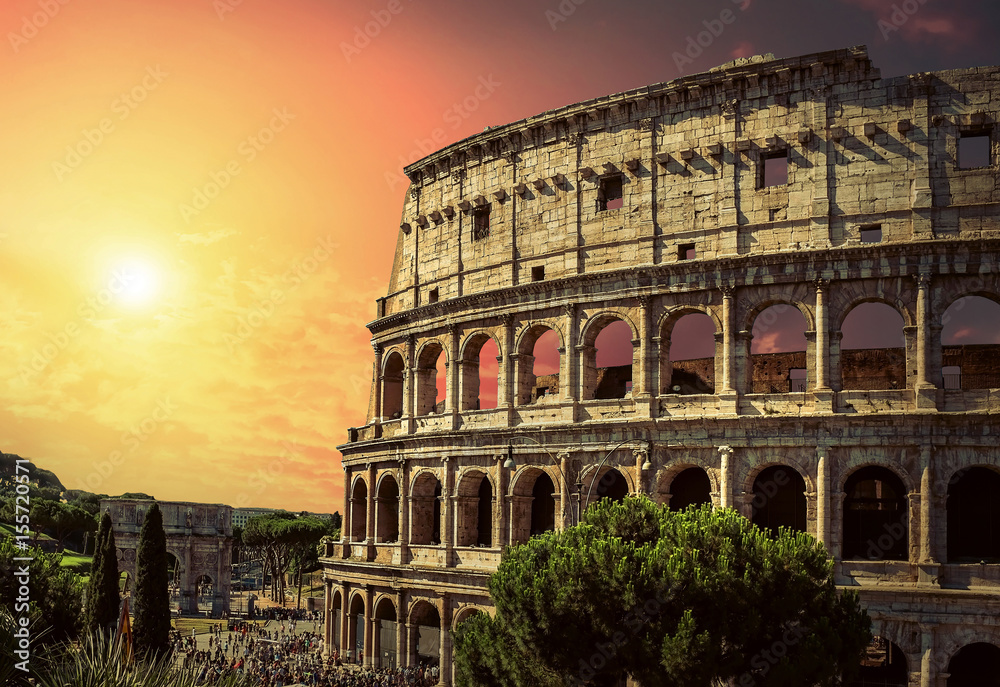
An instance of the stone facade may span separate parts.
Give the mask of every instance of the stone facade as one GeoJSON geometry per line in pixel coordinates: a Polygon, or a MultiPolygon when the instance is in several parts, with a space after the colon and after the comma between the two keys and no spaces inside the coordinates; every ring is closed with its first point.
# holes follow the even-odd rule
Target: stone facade
{"type": "Polygon", "coordinates": [[[835,556],[837,584],[859,589],[880,637],[866,669],[884,683],[944,687],[953,672],[1000,651],[1000,539],[990,531],[1000,511],[998,347],[973,355],[941,346],[944,313],[960,297],[976,295],[1000,302],[1000,193],[996,186],[1000,69],[988,67],[882,79],[861,47],[788,59],[748,58],[694,76],[570,106],[472,136],[412,165],[388,294],[377,302],[372,393],[366,421],[341,448],[345,472],[344,537],[325,551],[328,645],[363,652],[366,664],[440,660],[443,685],[451,682],[450,628],[477,611],[490,611],[485,584],[506,545],[523,541],[536,531],[567,526],[597,497],[641,493],[673,507],[702,502],[737,509],[763,526],[790,526],[812,533],[835,556]],[[806,349],[792,358],[754,361],[750,346],[757,317],[777,303],[799,309],[806,322],[806,349]],[[841,327],[854,307],[871,301],[888,305],[904,320],[897,350],[841,351],[841,327]],[[596,367],[595,339],[606,326],[620,320],[630,327],[633,351],[628,391],[613,399],[596,392],[609,373],[596,367]],[[690,313],[710,316],[715,332],[713,358],[673,363],[668,356],[674,324],[690,313]],[[498,407],[478,411],[479,351],[492,338],[499,350],[498,407]],[[534,376],[534,343],[550,329],[559,336],[559,376],[534,376]],[[978,368],[957,386],[942,378],[943,365],[963,365],[967,354],[978,368]],[[446,399],[436,398],[435,363],[442,354],[447,362],[446,399]],[[986,162],[972,168],[963,160],[973,144],[986,144],[986,162]],[[792,367],[806,370],[794,387],[787,380],[792,367]],[[758,376],[787,385],[759,387],[758,376]],[[504,467],[511,445],[517,469],[504,467]],[[557,390],[538,399],[538,387],[557,390]]]}
{"type": "MultiPolygon", "coordinates": [[[[171,611],[179,608],[184,613],[205,612],[216,618],[229,611],[232,553],[232,507],[223,505],[159,501],[159,507],[162,514],[168,552],[176,561],[175,577],[171,582],[171,611]]],[[[118,553],[119,569],[134,577],[139,533],[146,513],[155,501],[139,500],[101,499],[101,511],[111,515],[118,553]]]]}

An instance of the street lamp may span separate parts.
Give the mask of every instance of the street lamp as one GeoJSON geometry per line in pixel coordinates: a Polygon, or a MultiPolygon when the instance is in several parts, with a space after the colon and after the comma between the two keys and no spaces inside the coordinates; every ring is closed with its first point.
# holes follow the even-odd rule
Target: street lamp
{"type": "MultiPolygon", "coordinates": [[[[587,503],[589,504],[595,482],[600,471],[610,457],[622,446],[636,440],[628,439],[623,441],[607,452],[599,464],[591,480],[587,495],[587,503]]],[[[579,475],[575,485],[576,489],[575,498],[577,502],[576,522],[579,523],[582,516],[582,506],[581,499],[583,483],[579,475]]],[[[526,436],[520,436],[516,438],[528,440],[536,444],[548,454],[553,463],[557,468],[564,483],[566,483],[566,476],[562,471],[558,461],[539,441],[526,436]]],[[[516,470],[517,466],[513,452],[513,445],[509,439],[507,457],[503,466],[510,470],[516,470]]],[[[649,456],[649,441],[646,442],[647,452],[646,458],[640,468],[643,473],[653,468],[649,456]]]]}

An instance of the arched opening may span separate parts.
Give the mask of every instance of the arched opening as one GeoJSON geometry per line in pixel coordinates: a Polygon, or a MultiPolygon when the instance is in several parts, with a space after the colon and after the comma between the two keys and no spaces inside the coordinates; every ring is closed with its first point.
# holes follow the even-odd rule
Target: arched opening
{"type": "Polygon", "coordinates": [[[351,541],[364,541],[367,537],[367,518],[368,502],[367,486],[363,480],[360,479],[355,482],[351,500],[351,541]]]}
{"type": "Polygon", "coordinates": [[[356,595],[352,598],[349,610],[349,619],[348,624],[349,636],[349,640],[346,658],[348,662],[360,663],[364,652],[365,628],[365,606],[364,601],[361,595],[356,595]]]}
{"type": "Polygon", "coordinates": [[[420,474],[413,484],[412,491],[410,520],[411,528],[410,543],[417,545],[438,545],[441,541],[441,497],[442,493],[441,482],[431,473],[425,472],[420,474]]]}
{"type": "Polygon", "coordinates": [[[584,394],[583,399],[614,399],[630,397],[632,390],[632,365],[634,357],[632,339],[632,331],[628,324],[619,319],[608,316],[593,327],[586,337],[594,343],[585,350],[584,394]]]}
{"type": "Polygon", "coordinates": [[[417,362],[416,377],[416,415],[420,416],[443,413],[445,409],[446,388],[445,359],[443,348],[436,342],[432,342],[421,349],[417,362]]]}
{"type": "Polygon", "coordinates": [[[898,311],[883,303],[870,302],[860,304],[853,308],[843,321],[840,360],[842,390],[874,390],[901,389],[906,387],[906,368],[905,341],[903,332],[904,320],[898,311]]]}
{"type": "Polygon", "coordinates": [[[662,340],[666,342],[667,354],[661,366],[661,392],[665,394],[713,394],[715,387],[715,325],[711,317],[701,312],[686,314],[666,325],[662,340]]]}
{"type": "Polygon", "coordinates": [[[797,307],[785,303],[779,303],[766,308],[755,317],[752,328],[752,340],[750,350],[750,379],[747,387],[751,393],[778,393],[805,392],[807,384],[806,336],[807,322],[805,317],[797,307]]]}
{"type": "Polygon", "coordinates": [[[346,648],[341,642],[342,636],[341,618],[343,599],[339,590],[335,590],[332,596],[331,607],[329,610],[329,615],[332,626],[333,647],[337,647],[342,654],[346,648]]]}
{"type": "Polygon", "coordinates": [[[377,497],[376,524],[376,542],[398,542],[399,534],[398,510],[399,506],[399,487],[393,475],[385,475],[380,482],[377,497]]]}
{"type": "Polygon", "coordinates": [[[967,390],[1000,388],[1000,314],[1000,304],[980,296],[967,296],[957,300],[948,307],[942,318],[941,342],[942,352],[942,388],[967,390]]]}
{"type": "Polygon", "coordinates": [[[846,496],[843,508],[843,559],[894,560],[906,560],[908,556],[908,526],[906,493],[901,479],[886,468],[875,466],[868,466],[855,471],[848,479],[845,485],[846,496]]]}
{"type": "Polygon", "coordinates": [[[197,609],[200,612],[211,614],[213,610],[215,595],[214,582],[210,575],[205,574],[200,576],[196,581],[195,586],[197,609]]]}
{"type": "Polygon", "coordinates": [[[952,562],[975,562],[984,561],[992,563],[1000,562],[1000,473],[985,467],[974,467],[957,472],[949,482],[947,502],[947,561],[952,562]]]}
{"type": "Polygon", "coordinates": [[[1000,648],[990,643],[973,643],[962,648],[953,656],[948,665],[948,674],[947,687],[1000,687],[1000,648]]]}
{"type": "Polygon", "coordinates": [[[679,473],[670,483],[669,500],[669,507],[673,510],[682,510],[691,506],[698,506],[711,503],[711,482],[705,470],[697,467],[690,467],[679,473]]]}
{"type": "Polygon", "coordinates": [[[538,402],[545,402],[557,399],[560,389],[559,373],[560,369],[559,337],[555,331],[543,325],[535,325],[530,328],[521,339],[515,364],[516,384],[516,404],[523,405],[538,402]]]}
{"type": "Polygon", "coordinates": [[[629,485],[623,474],[616,468],[604,468],[600,474],[593,474],[587,477],[583,483],[584,493],[580,496],[586,499],[585,508],[596,502],[606,498],[616,502],[624,500],[629,493],[629,485]]]}
{"type": "Polygon", "coordinates": [[[463,476],[457,488],[457,528],[456,545],[461,546],[492,546],[492,529],[493,491],[492,484],[484,472],[472,471],[463,476]]]}
{"type": "Polygon", "coordinates": [[[531,516],[530,532],[532,536],[544,533],[555,529],[555,506],[554,495],[555,489],[551,479],[544,471],[536,479],[532,489],[531,516]]]}
{"type": "Polygon", "coordinates": [[[880,636],[875,636],[868,646],[855,678],[848,687],[907,687],[909,678],[907,660],[905,654],[899,647],[880,636]]]}
{"type": "Polygon", "coordinates": [[[793,468],[782,465],[767,467],[759,473],[753,484],[752,520],[754,524],[776,536],[779,528],[783,527],[800,532],[806,532],[806,513],[805,482],[801,475],[793,468]]]}
{"type": "Polygon", "coordinates": [[[457,613],[452,627],[456,627],[467,620],[477,615],[482,612],[479,608],[469,607],[463,609],[457,613]]]}
{"type": "Polygon", "coordinates": [[[410,616],[410,653],[416,659],[411,665],[422,663],[429,666],[438,665],[440,658],[440,616],[437,608],[433,605],[426,601],[420,601],[415,604],[410,616]]]}
{"type": "Polygon", "coordinates": [[[481,333],[472,337],[466,346],[461,368],[462,380],[462,400],[461,409],[465,411],[497,408],[498,377],[499,371],[497,358],[500,352],[496,343],[488,334],[481,333]]]}
{"type": "Polygon", "coordinates": [[[393,351],[386,358],[383,369],[382,386],[382,410],[380,415],[383,421],[396,419],[401,417],[403,408],[403,389],[404,371],[405,367],[403,358],[399,352],[393,351]]]}
{"type": "Polygon", "coordinates": [[[395,607],[391,600],[383,597],[378,603],[375,610],[374,646],[373,661],[376,668],[383,668],[394,669],[398,666],[397,651],[397,615],[395,607]]]}

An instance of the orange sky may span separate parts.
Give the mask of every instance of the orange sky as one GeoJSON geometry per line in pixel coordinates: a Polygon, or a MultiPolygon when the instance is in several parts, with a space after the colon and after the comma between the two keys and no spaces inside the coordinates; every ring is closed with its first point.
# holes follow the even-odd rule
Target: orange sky
{"type": "Polygon", "coordinates": [[[5,0],[0,7],[0,85],[0,361],[0,450],[28,457],[59,475],[67,487],[103,492],[145,491],[159,498],[326,511],[341,509],[342,473],[337,450],[349,426],[363,424],[373,358],[364,325],[374,317],[374,299],[385,292],[404,190],[400,166],[476,131],[565,104],[705,70],[734,57],[769,51],[786,56],[865,43],[884,75],[997,63],[998,10],[969,1],[925,4],[894,32],[877,23],[892,14],[892,1],[719,0],[716,4],[596,0],[553,2],[264,0],[5,0]],[[729,8],[736,17],[701,55],[678,60],[689,39],[729,8]]]}

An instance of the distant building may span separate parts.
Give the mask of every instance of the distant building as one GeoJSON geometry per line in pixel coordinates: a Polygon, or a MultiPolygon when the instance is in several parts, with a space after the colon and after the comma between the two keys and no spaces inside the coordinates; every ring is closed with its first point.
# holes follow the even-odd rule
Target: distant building
{"type": "Polygon", "coordinates": [[[267,515],[275,512],[279,509],[263,508],[233,508],[233,527],[245,528],[248,520],[252,518],[267,515]]]}

